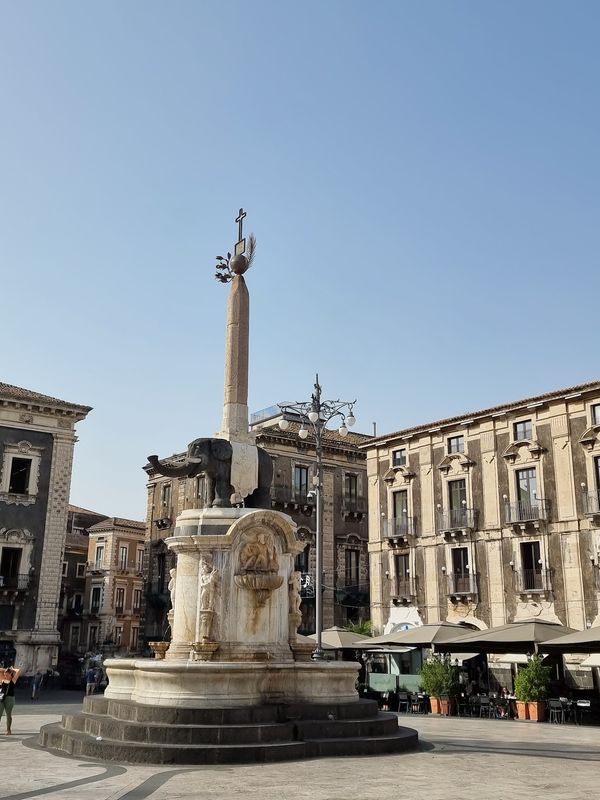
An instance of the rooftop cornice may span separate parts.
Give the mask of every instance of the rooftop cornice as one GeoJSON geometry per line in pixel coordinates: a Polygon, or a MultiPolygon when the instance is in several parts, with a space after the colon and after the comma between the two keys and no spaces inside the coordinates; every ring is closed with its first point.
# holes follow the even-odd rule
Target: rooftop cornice
{"type": "Polygon", "coordinates": [[[358,445],[360,450],[367,450],[379,446],[384,446],[392,441],[412,435],[430,433],[441,433],[444,428],[452,428],[462,425],[468,420],[470,424],[475,424],[487,418],[501,417],[510,412],[532,410],[539,405],[543,405],[553,401],[561,400],[578,399],[585,393],[600,392],[600,381],[594,381],[505,404],[492,407],[475,412],[469,412],[461,415],[400,430],[380,436],[371,438],[366,442],[358,445]]]}

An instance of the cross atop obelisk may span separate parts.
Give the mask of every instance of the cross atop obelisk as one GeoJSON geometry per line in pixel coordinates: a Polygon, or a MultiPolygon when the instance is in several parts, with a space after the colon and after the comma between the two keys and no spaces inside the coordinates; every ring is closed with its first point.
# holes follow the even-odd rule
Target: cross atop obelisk
{"type": "Polygon", "coordinates": [[[227,257],[217,256],[217,272],[215,277],[222,282],[231,282],[227,313],[223,417],[218,437],[245,444],[254,443],[254,436],[249,431],[248,398],[249,334],[249,293],[243,276],[251,264],[255,249],[255,238],[251,234],[246,248],[246,240],[243,236],[243,221],[247,213],[241,208],[235,221],[238,225],[238,240],[234,249],[234,256],[227,252],[227,257]]]}

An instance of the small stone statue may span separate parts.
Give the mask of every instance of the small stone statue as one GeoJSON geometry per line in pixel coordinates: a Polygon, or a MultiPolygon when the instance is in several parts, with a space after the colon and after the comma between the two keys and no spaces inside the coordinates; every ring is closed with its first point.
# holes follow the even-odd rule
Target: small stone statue
{"type": "Polygon", "coordinates": [[[200,561],[199,584],[199,595],[200,609],[203,611],[214,611],[218,594],[220,587],[220,574],[218,570],[213,567],[212,558],[205,556],[200,561]]]}
{"type": "Polygon", "coordinates": [[[289,614],[301,615],[300,607],[301,603],[300,589],[301,583],[301,573],[297,571],[291,573],[289,584],[289,614]]]}
{"type": "Polygon", "coordinates": [[[170,571],[170,580],[168,584],[168,590],[170,594],[171,600],[171,605],[174,609],[175,601],[176,581],[177,569],[173,567],[170,571]]]}

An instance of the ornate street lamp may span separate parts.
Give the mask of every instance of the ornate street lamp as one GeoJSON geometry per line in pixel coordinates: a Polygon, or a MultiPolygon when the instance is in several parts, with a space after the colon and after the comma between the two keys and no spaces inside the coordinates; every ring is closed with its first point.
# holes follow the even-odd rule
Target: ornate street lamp
{"type": "MultiPolygon", "coordinates": [[[[345,437],[348,433],[348,428],[355,424],[353,408],[356,401],[344,402],[339,400],[327,401],[322,400],[321,389],[317,373],[313,393],[310,401],[304,402],[280,404],[279,408],[284,415],[288,413],[301,418],[301,425],[298,435],[304,441],[312,431],[315,442],[317,465],[317,475],[313,479],[314,489],[309,494],[316,495],[316,565],[315,590],[316,606],[315,610],[316,636],[316,647],[312,655],[313,660],[324,660],[324,652],[322,648],[323,612],[323,497],[323,465],[322,461],[324,433],[329,422],[336,417],[341,417],[341,424],[338,429],[339,436],[345,437]]],[[[280,429],[285,430],[289,427],[289,422],[284,416],[279,422],[280,429]]]]}

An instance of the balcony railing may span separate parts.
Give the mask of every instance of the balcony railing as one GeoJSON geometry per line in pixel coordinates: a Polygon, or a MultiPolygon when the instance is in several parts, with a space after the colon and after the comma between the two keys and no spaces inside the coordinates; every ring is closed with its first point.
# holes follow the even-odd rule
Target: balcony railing
{"type": "Polygon", "coordinates": [[[475,509],[463,508],[458,509],[453,509],[437,512],[437,531],[442,532],[457,530],[472,530],[476,528],[477,518],[477,512],[475,509]]]}
{"type": "Polygon", "coordinates": [[[115,614],[118,615],[123,615],[124,611],[124,607],[122,606],[116,606],[115,609],[115,614]]]}
{"type": "Polygon", "coordinates": [[[300,584],[300,596],[303,598],[315,598],[315,579],[313,575],[309,573],[301,573],[300,584]]]}
{"type": "Polygon", "coordinates": [[[388,520],[388,525],[387,534],[388,538],[404,538],[415,535],[415,523],[416,521],[414,517],[404,516],[388,520]]]}
{"type": "Polygon", "coordinates": [[[447,575],[447,594],[452,596],[461,595],[473,595],[477,593],[477,574],[470,571],[468,572],[455,572],[447,575]]]}
{"type": "Polygon", "coordinates": [[[137,562],[131,562],[119,561],[117,567],[117,571],[133,574],[141,574],[142,570],[141,564],[137,562]]]}
{"type": "Polygon", "coordinates": [[[347,497],[342,499],[342,510],[347,513],[363,514],[366,513],[366,500],[360,497],[347,497]]]}
{"type": "Polygon", "coordinates": [[[335,602],[339,605],[352,608],[357,608],[369,606],[369,584],[357,582],[348,576],[345,580],[338,582],[334,594],[335,602]]]}
{"type": "Polygon", "coordinates": [[[16,591],[24,591],[29,588],[31,581],[31,576],[27,573],[25,574],[4,576],[0,574],[0,589],[16,591]]]}
{"type": "Polygon", "coordinates": [[[552,587],[551,578],[551,569],[539,568],[533,569],[522,569],[515,572],[517,591],[522,593],[541,592],[539,593],[550,591],[552,587]]]}
{"type": "Polygon", "coordinates": [[[584,514],[594,516],[600,514],[600,491],[588,491],[583,493],[584,514]]]}
{"type": "Polygon", "coordinates": [[[90,608],[90,613],[93,615],[97,615],[99,612],[100,608],[100,604],[93,603],[90,608]]]}
{"type": "Polygon", "coordinates": [[[97,572],[107,570],[109,566],[105,563],[104,559],[98,559],[96,560],[87,562],[87,570],[90,572],[97,572]]]}
{"type": "Polygon", "coordinates": [[[505,520],[507,524],[520,523],[529,521],[533,522],[548,519],[549,504],[545,499],[539,498],[528,501],[521,501],[505,504],[505,520]]]}
{"type": "Polygon", "coordinates": [[[416,580],[412,576],[407,578],[397,578],[394,583],[392,590],[392,597],[400,599],[409,600],[416,597],[416,580]]]}

